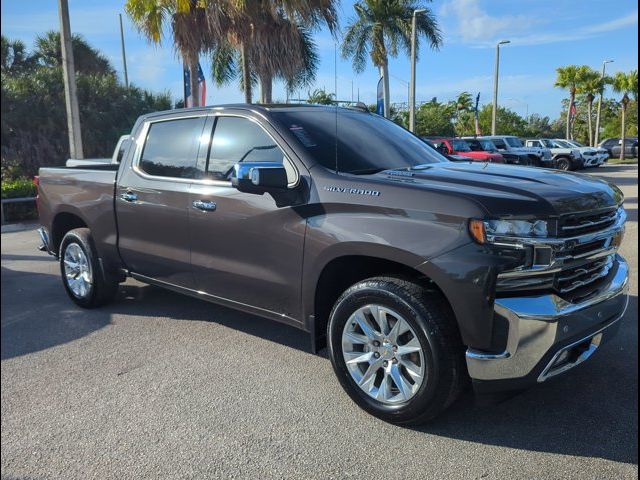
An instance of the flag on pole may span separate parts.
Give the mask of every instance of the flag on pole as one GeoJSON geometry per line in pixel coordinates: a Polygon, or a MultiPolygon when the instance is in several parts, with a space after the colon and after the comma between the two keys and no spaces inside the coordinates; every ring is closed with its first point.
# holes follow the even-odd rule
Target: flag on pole
{"type": "Polygon", "coordinates": [[[384,116],[384,89],[383,78],[381,77],[378,83],[377,88],[377,96],[376,113],[379,115],[384,116]]]}
{"type": "Polygon", "coordinates": [[[572,102],[570,106],[569,113],[570,117],[570,121],[573,122],[574,121],[577,114],[577,110],[575,102],[572,102]]]}
{"type": "MultiPolygon", "coordinates": [[[[184,102],[186,109],[194,106],[193,96],[191,90],[191,75],[190,70],[186,65],[184,68],[184,102]]],[[[206,104],[206,83],[205,78],[203,72],[199,63],[198,64],[198,90],[197,94],[199,99],[199,105],[202,106],[206,104]]]]}
{"type": "Polygon", "coordinates": [[[480,136],[481,132],[479,124],[479,107],[480,93],[479,91],[476,98],[474,115],[475,131],[476,136],[480,136]]]}

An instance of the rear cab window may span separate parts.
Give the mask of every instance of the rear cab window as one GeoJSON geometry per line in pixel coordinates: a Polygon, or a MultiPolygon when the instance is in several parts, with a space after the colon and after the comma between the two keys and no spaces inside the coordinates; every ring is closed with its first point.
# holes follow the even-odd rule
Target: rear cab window
{"type": "Polygon", "coordinates": [[[204,173],[197,165],[197,153],[205,122],[206,116],[199,116],[156,121],[149,124],[143,148],[139,162],[139,167],[142,172],[152,176],[191,179],[197,179],[202,178],[204,173]]]}

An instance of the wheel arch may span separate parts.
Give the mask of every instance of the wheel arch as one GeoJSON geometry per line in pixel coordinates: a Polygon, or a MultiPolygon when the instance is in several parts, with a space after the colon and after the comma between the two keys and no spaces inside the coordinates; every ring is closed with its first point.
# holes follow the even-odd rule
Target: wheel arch
{"type": "Polygon", "coordinates": [[[312,290],[305,303],[307,315],[305,317],[306,327],[311,336],[312,351],[316,353],[326,346],[326,329],[331,309],[341,294],[352,285],[367,278],[378,276],[393,276],[412,281],[438,291],[447,298],[440,286],[428,276],[411,264],[381,256],[352,253],[337,256],[326,262],[319,271],[312,290]]]}

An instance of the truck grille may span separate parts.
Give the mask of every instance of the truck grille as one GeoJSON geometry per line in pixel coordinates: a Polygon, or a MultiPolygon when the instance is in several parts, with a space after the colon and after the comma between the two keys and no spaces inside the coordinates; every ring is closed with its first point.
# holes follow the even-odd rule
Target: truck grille
{"type": "Polygon", "coordinates": [[[596,213],[591,212],[583,214],[566,216],[560,219],[559,230],[560,237],[572,237],[605,229],[615,223],[617,219],[617,209],[614,208],[596,213]]]}
{"type": "Polygon", "coordinates": [[[613,255],[584,265],[566,270],[556,274],[555,283],[555,289],[562,294],[572,292],[580,288],[590,285],[607,276],[613,264],[613,255]]]}

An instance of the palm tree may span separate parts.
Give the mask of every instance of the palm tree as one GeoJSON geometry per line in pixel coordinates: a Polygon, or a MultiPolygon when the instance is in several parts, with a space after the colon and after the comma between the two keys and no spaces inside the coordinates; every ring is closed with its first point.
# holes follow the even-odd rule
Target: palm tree
{"type": "Polygon", "coordinates": [[[309,92],[308,96],[307,103],[311,104],[326,105],[330,105],[334,104],[335,100],[335,94],[327,92],[323,89],[317,89],[312,92],[309,92]]]}
{"type": "MultiPolygon", "coordinates": [[[[198,69],[199,55],[211,48],[215,40],[209,27],[205,3],[198,0],[127,0],[125,4],[125,10],[140,31],[153,44],[160,45],[163,35],[164,26],[170,20],[174,47],[190,70],[191,92],[198,92],[198,69]]],[[[193,98],[194,106],[199,106],[199,96],[194,94],[193,98]]]]}
{"type": "MultiPolygon", "coordinates": [[[[354,6],[356,14],[347,29],[342,46],[342,57],[347,58],[352,58],[353,66],[356,72],[362,72],[366,65],[366,58],[368,53],[374,65],[378,67],[384,84],[384,116],[389,118],[390,110],[390,105],[388,61],[390,56],[395,57],[398,52],[398,45],[409,54],[411,46],[411,30],[412,18],[415,10],[423,7],[421,0],[359,0],[354,6]]],[[[434,15],[430,9],[426,10],[416,17],[416,34],[418,39],[424,37],[429,41],[431,48],[438,49],[442,42],[442,36],[434,15]]]]}
{"type": "Polygon", "coordinates": [[[591,69],[587,66],[569,65],[565,67],[560,67],[556,69],[558,75],[554,86],[570,90],[569,104],[567,113],[566,128],[566,139],[572,139],[572,116],[571,112],[572,108],[575,104],[575,99],[578,88],[585,76],[591,69]]]}
{"type": "MultiPolygon", "coordinates": [[[[74,56],[74,60],[76,72],[88,74],[106,74],[113,75],[115,72],[109,60],[100,52],[87,43],[82,36],[73,33],[72,38],[72,44],[74,56]]],[[[60,34],[56,31],[49,31],[36,37],[34,55],[40,63],[48,67],[57,67],[62,65],[62,56],[60,34]]]]}
{"type": "Polygon", "coordinates": [[[456,119],[455,123],[456,127],[456,132],[458,136],[462,136],[465,132],[467,125],[463,124],[470,119],[469,118],[468,113],[472,111],[474,106],[473,99],[472,95],[468,92],[465,91],[458,95],[454,103],[456,114],[456,119]]]}
{"type": "Polygon", "coordinates": [[[628,73],[617,72],[613,78],[612,83],[613,90],[617,93],[622,93],[621,106],[621,147],[620,158],[622,161],[625,157],[626,125],[626,110],[630,100],[629,94],[631,94],[636,102],[638,98],[638,70],[634,70],[628,73]]]}
{"type": "MultiPolygon", "coordinates": [[[[231,45],[238,51],[242,77],[241,84],[244,90],[246,104],[252,102],[252,57],[257,68],[261,68],[264,79],[265,95],[269,96],[269,76],[277,76],[291,67],[280,68],[288,56],[287,54],[278,59],[274,54],[284,43],[275,40],[280,28],[289,29],[289,34],[293,32],[295,25],[311,29],[324,23],[333,34],[337,26],[337,18],[335,0],[220,0],[207,2],[207,18],[211,31],[215,33],[218,46],[231,45]],[[286,20],[290,26],[283,26],[286,20]]],[[[295,44],[290,40],[286,43],[295,44]]]]}
{"type": "Polygon", "coordinates": [[[579,93],[584,94],[587,105],[588,131],[589,141],[589,145],[593,147],[593,140],[594,136],[592,123],[593,103],[597,95],[602,94],[604,91],[606,79],[602,77],[600,73],[593,70],[585,73],[578,87],[579,93]]]}
{"type": "Polygon", "coordinates": [[[1,71],[4,73],[15,74],[19,74],[27,72],[33,69],[37,65],[37,60],[34,55],[31,55],[27,52],[25,44],[20,40],[10,40],[2,34],[1,39],[1,71]]]}
{"type": "MultiPolygon", "coordinates": [[[[281,16],[274,22],[272,18],[265,22],[256,24],[256,35],[257,45],[248,48],[249,65],[252,86],[259,82],[261,89],[261,103],[271,103],[273,79],[277,78],[285,81],[288,91],[308,86],[314,82],[318,64],[318,58],[316,46],[308,29],[281,16]]],[[[241,63],[240,51],[227,41],[218,43],[212,52],[212,75],[214,81],[218,86],[229,83],[238,78],[238,67],[241,63]]],[[[244,92],[244,77],[240,76],[240,87],[244,92]]]]}

